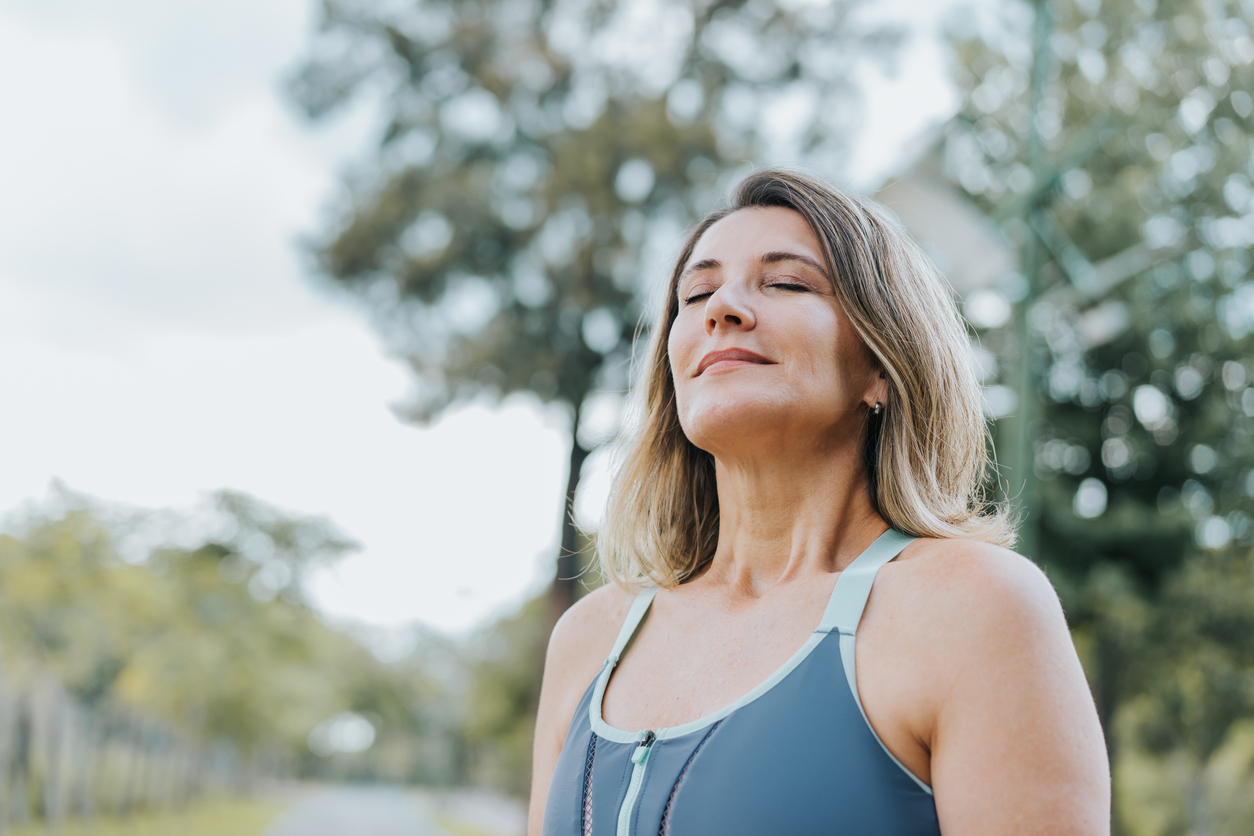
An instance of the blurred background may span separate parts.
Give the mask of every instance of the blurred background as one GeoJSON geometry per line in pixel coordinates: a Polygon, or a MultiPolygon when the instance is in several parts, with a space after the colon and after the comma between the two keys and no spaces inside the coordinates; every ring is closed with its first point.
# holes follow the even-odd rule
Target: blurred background
{"type": "Polygon", "coordinates": [[[590,566],[633,354],[687,227],[755,165],[797,165],[883,202],[947,274],[972,329],[998,463],[994,493],[1016,503],[1026,520],[1019,549],[1042,565],[1058,588],[1105,727],[1115,781],[1116,834],[1254,833],[1254,273],[1254,43],[1250,0],[480,0],[0,0],[0,833],[521,834],[543,646],[555,617],[600,580],[590,566]]]}

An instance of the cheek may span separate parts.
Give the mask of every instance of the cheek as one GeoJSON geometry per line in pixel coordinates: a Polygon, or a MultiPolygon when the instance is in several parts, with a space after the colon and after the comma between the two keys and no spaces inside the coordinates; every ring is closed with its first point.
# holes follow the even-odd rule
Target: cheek
{"type": "Polygon", "coordinates": [[[672,375],[678,391],[680,381],[687,379],[687,369],[691,368],[694,359],[692,355],[700,335],[691,333],[693,329],[684,321],[685,317],[680,316],[672,325],[667,342],[667,349],[672,375]]]}
{"type": "Polygon", "coordinates": [[[684,431],[691,439],[693,400],[691,387],[694,382],[690,376],[700,358],[702,333],[686,326],[682,316],[674,324],[668,338],[668,355],[677,416],[684,431]]]}
{"type": "Polygon", "coordinates": [[[798,382],[808,390],[807,396],[842,412],[855,406],[869,382],[864,348],[860,341],[849,336],[847,323],[820,321],[821,327],[809,331],[809,344],[814,348],[802,358],[803,367],[797,377],[798,382]]]}
{"type": "Polygon", "coordinates": [[[829,386],[843,378],[849,357],[839,330],[841,324],[829,315],[797,323],[791,333],[795,334],[798,341],[806,344],[810,350],[800,353],[805,370],[805,376],[829,386]]]}

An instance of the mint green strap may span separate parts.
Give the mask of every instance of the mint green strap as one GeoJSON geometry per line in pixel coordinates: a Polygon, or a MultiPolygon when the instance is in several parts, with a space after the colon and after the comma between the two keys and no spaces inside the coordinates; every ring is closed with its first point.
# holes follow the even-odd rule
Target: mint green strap
{"type": "Polygon", "coordinates": [[[889,529],[874,542],[841,573],[818,632],[838,632],[842,664],[850,692],[868,728],[888,757],[924,791],[931,795],[932,789],[899,761],[881,740],[868,720],[857,687],[855,652],[856,648],[856,633],[875,578],[879,570],[898,555],[903,549],[917,538],[889,529]]]}
{"type": "Polygon", "coordinates": [[[818,630],[822,632],[837,632],[851,635],[855,633],[870,593],[875,578],[880,568],[896,557],[903,549],[917,538],[903,534],[890,528],[865,549],[852,563],[841,572],[818,630]]]}
{"type": "Polygon", "coordinates": [[[632,603],[607,661],[616,663],[634,634],[658,591],[658,587],[651,587],[645,589],[638,594],[632,603]]]}

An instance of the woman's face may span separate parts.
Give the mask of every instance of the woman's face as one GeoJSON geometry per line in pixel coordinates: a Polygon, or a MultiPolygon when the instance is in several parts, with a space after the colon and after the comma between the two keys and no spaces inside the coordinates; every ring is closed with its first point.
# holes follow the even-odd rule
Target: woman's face
{"type": "Polygon", "coordinates": [[[677,286],[679,311],[669,335],[668,348],[681,425],[691,442],[719,457],[763,445],[832,445],[857,440],[864,419],[863,404],[885,399],[886,387],[836,299],[817,238],[799,212],[773,207],[738,210],[714,224],[698,241],[677,286]]]}

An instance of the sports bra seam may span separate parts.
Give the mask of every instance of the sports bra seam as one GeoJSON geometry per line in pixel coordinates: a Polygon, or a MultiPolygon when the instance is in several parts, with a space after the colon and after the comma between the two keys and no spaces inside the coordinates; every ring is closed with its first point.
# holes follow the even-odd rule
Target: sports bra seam
{"type": "Polygon", "coordinates": [[[629,759],[620,779],[620,783],[618,792],[616,796],[617,801],[613,809],[620,809],[625,798],[627,787],[629,783],[629,777],[633,767],[634,766],[629,759]]]}
{"type": "Polygon", "coordinates": [[[852,636],[856,634],[856,631],[852,631],[841,628],[837,626],[823,627],[821,626],[813,631],[814,633],[827,634],[836,633],[839,635],[847,635],[852,636]]]}
{"type": "Polygon", "coordinates": [[[669,836],[669,822],[682,785],[686,781],[688,774],[698,755],[714,733],[721,725],[724,720],[720,719],[711,725],[697,744],[681,768],[667,797],[667,803],[664,808],[662,817],[659,827],[659,836],[669,836]]]}
{"type": "Polygon", "coordinates": [[[580,830],[581,836],[588,836],[591,832],[591,823],[589,816],[594,810],[592,805],[593,799],[592,789],[595,754],[598,737],[595,732],[591,732],[589,743],[585,758],[585,764],[582,772],[583,778],[579,808],[580,818],[580,830]],[[584,832],[584,825],[587,821],[587,833],[584,832]]]}

